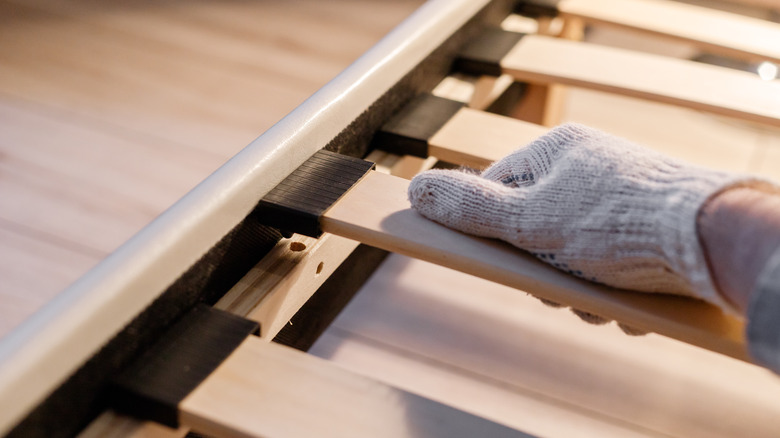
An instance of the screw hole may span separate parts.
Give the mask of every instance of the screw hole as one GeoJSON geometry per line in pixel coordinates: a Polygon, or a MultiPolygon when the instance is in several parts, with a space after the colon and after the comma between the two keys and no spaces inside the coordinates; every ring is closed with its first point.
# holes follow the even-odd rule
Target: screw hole
{"type": "Polygon", "coordinates": [[[289,246],[289,249],[294,252],[297,252],[302,251],[306,249],[306,245],[304,243],[298,242],[291,242],[289,246]]]}
{"type": "Polygon", "coordinates": [[[320,262],[317,267],[316,270],[316,275],[319,275],[322,271],[324,266],[324,262],[320,262]]]}

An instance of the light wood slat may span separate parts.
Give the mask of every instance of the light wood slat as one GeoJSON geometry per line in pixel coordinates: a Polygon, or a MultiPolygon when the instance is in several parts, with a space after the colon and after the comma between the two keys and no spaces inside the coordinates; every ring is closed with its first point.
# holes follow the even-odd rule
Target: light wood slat
{"type": "Polygon", "coordinates": [[[668,156],[706,167],[733,172],[755,172],[751,165],[761,135],[754,125],[747,123],[736,123],[732,120],[665,104],[585,89],[571,89],[567,118],[621,137],[633,140],[668,156]]]}
{"type": "Polygon", "coordinates": [[[492,104],[516,81],[509,75],[493,76],[487,75],[473,76],[457,73],[455,73],[444,78],[431,92],[433,95],[465,103],[470,108],[481,110],[485,110],[492,104]]]}
{"type": "Polygon", "coordinates": [[[462,108],[429,140],[429,154],[450,163],[481,169],[547,132],[549,128],[511,118],[466,108],[462,108]]]}
{"type": "Polygon", "coordinates": [[[389,256],[310,352],[369,376],[508,425],[523,425],[526,432],[543,437],[625,437],[632,431],[654,436],[695,438],[776,437],[777,429],[773,419],[780,415],[780,379],[765,369],[658,335],[628,337],[612,323],[599,326],[584,323],[567,310],[550,308],[522,291],[396,254],[389,256]]]}
{"type": "Polygon", "coordinates": [[[441,362],[442,356],[417,355],[418,351],[410,351],[403,346],[387,345],[380,340],[366,337],[357,332],[349,332],[338,329],[331,329],[324,333],[310,353],[326,358],[351,371],[363,374],[394,386],[441,401],[450,405],[505,424],[511,427],[520,427],[533,436],[553,438],[557,437],[644,438],[658,435],[638,432],[633,425],[610,421],[591,412],[581,410],[566,403],[550,399],[549,394],[527,392],[513,384],[487,376],[471,374],[471,370],[464,370],[441,362]]]}
{"type": "Polygon", "coordinates": [[[321,218],[321,227],[325,231],[385,249],[418,258],[530,292],[541,297],[626,323],[640,329],[657,333],[740,359],[749,360],[744,341],[742,321],[725,315],[718,309],[703,302],[680,297],[626,292],[587,282],[565,274],[502,242],[468,236],[425,219],[410,209],[407,197],[408,181],[373,172],[351,190],[321,218]]]}
{"type": "Polygon", "coordinates": [[[94,422],[78,435],[78,438],[184,438],[190,430],[184,427],[174,429],[149,421],[140,421],[133,418],[117,414],[111,411],[106,411],[94,422]]]}
{"type": "Polygon", "coordinates": [[[780,126],[780,84],[762,80],[750,73],[660,56],[536,35],[530,35],[523,38],[500,62],[503,71],[519,80],[545,84],[556,83],[622,94],[629,96],[667,103],[751,121],[780,126]]]}
{"type": "Polygon", "coordinates": [[[771,179],[780,184],[780,132],[769,131],[765,133],[761,139],[761,145],[755,155],[752,165],[752,171],[760,175],[771,179]]]}
{"type": "Polygon", "coordinates": [[[287,437],[388,437],[520,437],[528,435],[449,407],[346,371],[326,361],[289,348],[250,337],[210,376],[180,403],[180,420],[197,432],[218,436],[262,437],[266,438],[287,437]]]}
{"type": "Polygon", "coordinates": [[[679,2],[662,0],[562,0],[556,4],[561,17],[581,19],[590,23],[615,26],[649,33],[690,43],[703,49],[750,60],[764,60],[780,62],[780,24],[721,11],[709,8],[684,4],[679,2]]]}

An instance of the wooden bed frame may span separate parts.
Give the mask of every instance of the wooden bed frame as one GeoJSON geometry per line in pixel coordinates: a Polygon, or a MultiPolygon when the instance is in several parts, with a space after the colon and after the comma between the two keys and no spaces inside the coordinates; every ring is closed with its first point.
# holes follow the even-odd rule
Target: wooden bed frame
{"type": "MultiPolygon", "coordinates": [[[[347,260],[360,243],[419,257],[491,279],[560,302],[747,361],[742,322],[702,303],[682,299],[631,294],[585,283],[535,262],[504,245],[456,234],[416,217],[405,203],[405,180],[433,161],[400,157],[374,150],[373,135],[414,97],[431,91],[450,73],[464,46],[514,11],[514,2],[501,0],[435,0],[425,5],[355,63],[246,148],[0,343],[0,433],[13,435],[71,435],[83,429],[84,436],[182,435],[188,430],[223,436],[306,436],[327,431],[334,436],[519,436],[523,433],[344,370],[326,362],[269,341],[284,334],[284,326],[347,260]],[[144,353],[153,342],[201,302],[260,323],[259,337],[248,337],[224,363],[177,406],[181,428],[175,431],[115,414],[105,408],[111,378],[144,353]],[[324,215],[320,225],[326,233],[318,238],[296,235],[287,239],[252,212],[260,200],[316,152],[325,149],[374,161],[391,176],[371,173],[324,215]],[[350,416],[333,420],[348,405],[350,416]],[[399,222],[388,226],[388,216],[399,222]]],[[[703,72],[712,82],[737,84],[720,99],[707,89],[688,99],[668,98],[667,83],[639,92],[630,84],[594,87],[768,124],[778,124],[780,113],[767,97],[780,95],[780,86],[725,69],[596,48],[547,36],[528,36],[546,50],[529,54],[519,49],[502,63],[502,73],[540,85],[561,84],[588,86],[605,78],[598,70],[588,79],[567,80],[551,69],[567,72],[586,66],[592,51],[606,50],[623,60],[661,63],[667,69],[703,72]],[[560,45],[568,63],[556,66],[560,58],[550,54],[560,45]],[[744,104],[735,110],[730,99],[737,90],[744,104]]],[[[600,2],[619,12],[625,3],[644,8],[678,8],[683,20],[702,19],[697,32],[628,20],[636,15],[598,14],[584,7],[588,1],[562,1],[558,6],[562,19],[625,26],[754,59],[773,61],[780,59],[775,47],[742,38],[723,39],[723,32],[707,33],[707,25],[731,20],[740,29],[759,29],[767,35],[780,35],[780,27],[745,18],[647,0],[600,2]]],[[[455,164],[481,167],[506,153],[509,148],[543,132],[543,127],[464,107],[428,140],[430,155],[455,164]],[[473,143],[487,139],[494,149],[474,152],[473,143]]],[[[498,81],[482,78],[485,85],[506,90],[498,81]]]]}

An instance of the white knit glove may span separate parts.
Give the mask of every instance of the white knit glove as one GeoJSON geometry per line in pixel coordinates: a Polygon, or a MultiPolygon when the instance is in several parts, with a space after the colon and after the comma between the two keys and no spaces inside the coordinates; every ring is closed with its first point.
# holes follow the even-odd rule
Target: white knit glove
{"type": "Polygon", "coordinates": [[[718,293],[712,281],[696,230],[696,217],[703,203],[714,194],[731,186],[751,183],[749,177],[703,169],[677,161],[629,142],[581,125],[568,124],[556,128],[532,143],[495,163],[480,175],[453,170],[432,170],[416,176],[411,182],[408,195],[412,205],[420,214],[444,225],[470,234],[501,239],[530,252],[538,258],[570,274],[596,282],[620,288],[648,292],[662,292],[698,297],[731,312],[732,308],[718,293]]]}

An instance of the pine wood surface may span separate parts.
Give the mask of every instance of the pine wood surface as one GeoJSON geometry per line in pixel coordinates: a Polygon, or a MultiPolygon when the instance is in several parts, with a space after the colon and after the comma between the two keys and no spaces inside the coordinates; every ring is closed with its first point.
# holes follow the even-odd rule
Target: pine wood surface
{"type": "Polygon", "coordinates": [[[760,80],[755,74],[655,55],[530,34],[519,41],[500,62],[503,71],[520,80],[538,84],[561,84],[616,93],[695,109],[780,127],[780,107],[776,104],[780,99],[780,88],[775,84],[760,80]]]}
{"type": "Polygon", "coordinates": [[[429,154],[449,163],[481,169],[507,155],[521,145],[529,143],[546,132],[548,128],[536,124],[528,123],[512,118],[466,108],[462,108],[429,140],[429,154]]]}
{"type": "Polygon", "coordinates": [[[415,9],[422,1],[321,2],[306,0],[283,2],[180,2],[128,1],[107,3],[96,1],[0,1],[0,234],[0,337],[118,246],[223,163],[351,63],[415,9]]]}
{"type": "Polygon", "coordinates": [[[391,255],[310,352],[341,364],[349,369],[437,400],[444,400],[458,408],[545,437],[624,437],[631,436],[703,438],[745,436],[775,437],[780,378],[758,367],[653,334],[642,337],[627,337],[613,323],[597,326],[584,323],[566,310],[547,307],[534,298],[510,288],[404,256],[391,255]]]}
{"type": "Polygon", "coordinates": [[[756,61],[765,60],[776,62],[780,61],[780,49],[775,43],[780,37],[780,25],[768,21],[725,12],[705,7],[699,7],[669,0],[633,0],[629,2],[617,0],[563,0],[556,5],[562,17],[582,19],[589,23],[622,27],[649,33],[663,37],[683,41],[707,50],[756,61]]]}
{"type": "Polygon", "coordinates": [[[347,371],[335,364],[290,348],[249,337],[202,383],[179,404],[181,422],[204,434],[223,437],[342,437],[431,438],[487,436],[492,437],[528,437],[525,433],[466,413],[446,405],[347,371]]]}

